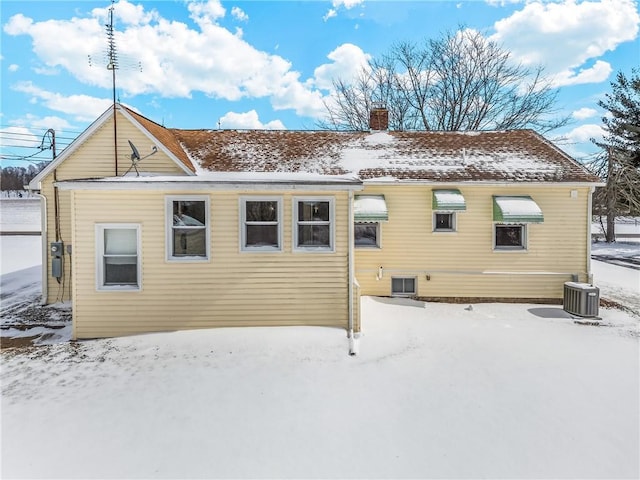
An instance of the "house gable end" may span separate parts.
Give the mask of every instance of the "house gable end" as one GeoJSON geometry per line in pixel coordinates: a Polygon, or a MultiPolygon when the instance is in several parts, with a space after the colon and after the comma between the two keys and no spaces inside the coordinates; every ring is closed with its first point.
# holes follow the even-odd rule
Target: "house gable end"
{"type": "MultiPolygon", "coordinates": [[[[179,158],[174,152],[178,153],[179,145],[169,130],[157,125],[158,139],[137,117],[144,118],[138,115],[134,117],[126,107],[119,106],[116,126],[118,135],[117,150],[117,172],[119,176],[136,170],[132,168],[131,156],[132,152],[127,139],[134,144],[144,159],[136,166],[140,172],[177,175],[195,175],[195,169],[183,151],[184,160],[179,158]],[[150,156],[155,146],[158,151],[150,156]],[[163,131],[168,132],[162,136],[163,131]],[[169,147],[164,143],[170,143],[169,147]]],[[[114,154],[113,137],[113,112],[111,108],[106,111],[81,134],[53,161],[38,174],[29,184],[30,189],[39,190],[43,181],[56,170],[60,179],[112,177],[115,173],[116,163],[113,159],[114,154]]]]}

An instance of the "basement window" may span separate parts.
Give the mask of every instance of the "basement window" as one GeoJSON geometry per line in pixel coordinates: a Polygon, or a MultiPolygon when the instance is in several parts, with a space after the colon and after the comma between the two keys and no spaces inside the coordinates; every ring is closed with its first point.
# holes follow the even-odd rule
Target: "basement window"
{"type": "Polygon", "coordinates": [[[392,277],[391,281],[392,285],[392,296],[411,296],[416,295],[416,277],[392,277]]]}

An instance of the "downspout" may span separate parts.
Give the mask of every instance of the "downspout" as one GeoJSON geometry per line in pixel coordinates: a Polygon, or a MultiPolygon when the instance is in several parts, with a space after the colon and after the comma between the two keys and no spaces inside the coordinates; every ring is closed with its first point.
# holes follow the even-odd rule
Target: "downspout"
{"type": "Polygon", "coordinates": [[[358,353],[358,339],[355,338],[353,329],[354,327],[354,315],[353,292],[353,286],[355,278],[354,253],[354,216],[353,207],[354,195],[352,190],[349,190],[348,215],[348,267],[349,271],[348,276],[348,311],[348,327],[349,349],[349,355],[353,356],[358,353]]]}
{"type": "Polygon", "coordinates": [[[587,257],[586,259],[587,283],[593,285],[593,276],[591,268],[591,255],[592,237],[591,233],[592,219],[592,210],[593,196],[595,189],[593,186],[589,188],[588,201],[587,224],[587,257]]]}
{"type": "Polygon", "coordinates": [[[41,305],[47,305],[48,287],[48,249],[47,240],[48,236],[47,221],[47,201],[45,196],[40,193],[36,193],[35,195],[40,198],[41,218],[41,244],[42,252],[41,256],[42,260],[42,288],[41,305]]]}

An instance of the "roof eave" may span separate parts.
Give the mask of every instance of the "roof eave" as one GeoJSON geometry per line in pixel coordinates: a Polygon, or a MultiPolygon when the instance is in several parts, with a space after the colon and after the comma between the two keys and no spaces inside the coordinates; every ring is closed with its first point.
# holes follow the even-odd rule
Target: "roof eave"
{"type": "Polygon", "coordinates": [[[308,180],[282,180],[266,181],[238,180],[199,180],[195,181],[167,180],[158,181],[148,180],[134,180],[111,179],[88,180],[70,180],[57,182],[56,186],[61,190],[154,190],[158,191],[187,190],[304,190],[359,191],[363,189],[363,183],[358,180],[308,180]]]}
{"type": "Polygon", "coordinates": [[[113,112],[113,107],[110,107],[104,112],[77,137],[52,161],[31,180],[28,185],[29,189],[33,191],[41,189],[41,182],[50,174],[76,150],[97,130],[109,119],[113,112]]]}

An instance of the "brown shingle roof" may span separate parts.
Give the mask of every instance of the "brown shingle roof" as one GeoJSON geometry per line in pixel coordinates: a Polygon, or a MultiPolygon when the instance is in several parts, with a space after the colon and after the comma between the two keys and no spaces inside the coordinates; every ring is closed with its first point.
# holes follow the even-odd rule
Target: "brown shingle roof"
{"type": "Polygon", "coordinates": [[[187,154],[173,134],[172,130],[166,128],[158,124],[122,105],[119,106],[124,109],[154,137],[159,141],[181,162],[191,171],[195,172],[196,170],[189,158],[187,154]]]}
{"type": "Polygon", "coordinates": [[[189,155],[206,171],[251,172],[305,172],[331,175],[353,173],[366,180],[384,177],[403,180],[455,182],[462,181],[561,182],[599,182],[598,178],[543,137],[530,130],[490,132],[374,132],[298,131],[240,131],[184,130],[172,129],[172,133],[189,155]]]}

